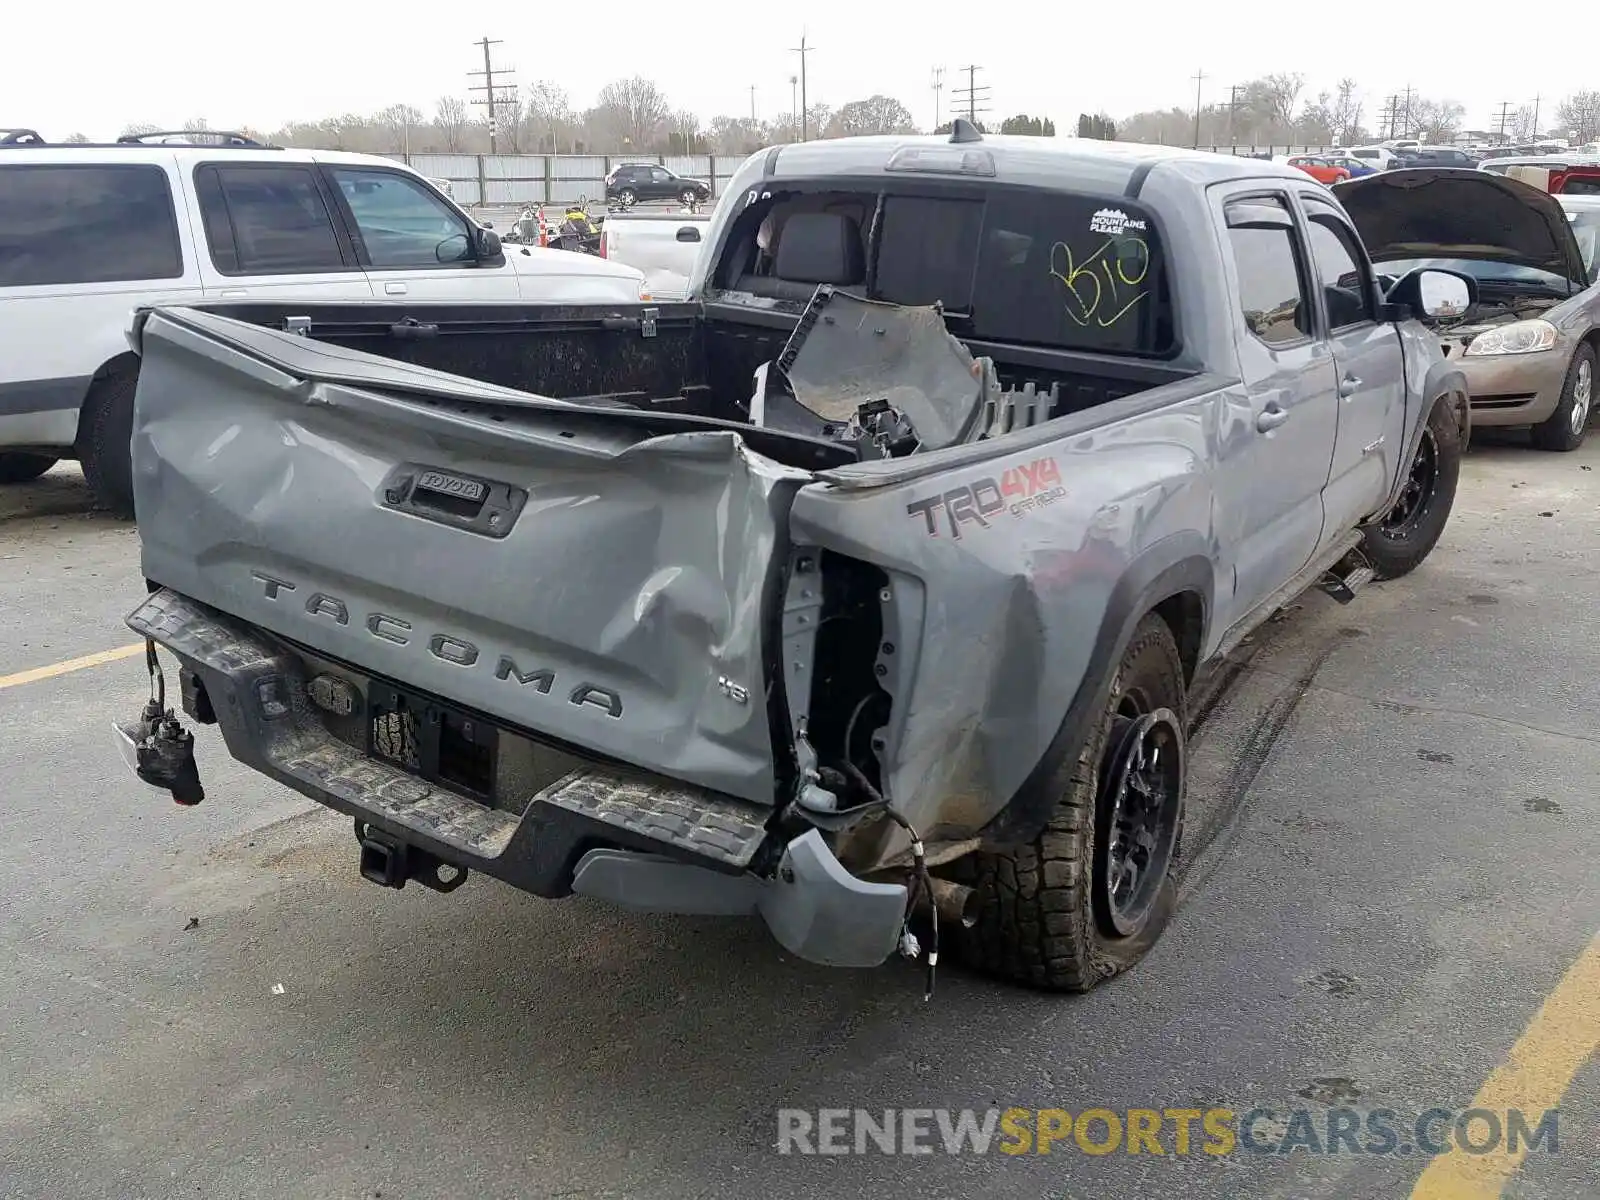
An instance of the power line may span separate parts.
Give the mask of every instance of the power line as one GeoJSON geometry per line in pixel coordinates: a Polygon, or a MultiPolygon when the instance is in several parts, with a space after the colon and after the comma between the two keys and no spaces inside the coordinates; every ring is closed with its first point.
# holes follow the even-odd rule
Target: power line
{"type": "Polygon", "coordinates": [[[514,82],[508,85],[510,90],[509,96],[496,85],[496,76],[510,75],[515,68],[496,68],[493,63],[490,48],[502,42],[485,37],[474,43],[482,49],[484,65],[484,70],[468,72],[469,77],[483,76],[484,84],[469,87],[469,92],[483,92],[483,99],[473,98],[470,102],[474,105],[484,106],[486,110],[491,154],[497,152],[497,107],[516,102],[516,86],[514,82]]]}
{"type": "Polygon", "coordinates": [[[954,89],[952,95],[957,107],[961,106],[963,97],[969,120],[976,124],[980,113],[987,113],[991,90],[987,85],[976,85],[976,73],[983,68],[975,64],[960,69],[968,75],[968,86],[964,89],[954,89]]]}

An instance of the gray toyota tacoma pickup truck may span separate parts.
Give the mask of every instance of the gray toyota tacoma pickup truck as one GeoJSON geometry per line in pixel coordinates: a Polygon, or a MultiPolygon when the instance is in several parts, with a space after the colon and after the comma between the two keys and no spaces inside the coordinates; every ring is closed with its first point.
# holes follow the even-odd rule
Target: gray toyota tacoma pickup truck
{"type": "Polygon", "coordinates": [[[152,310],[136,321],[135,497],[148,596],[128,620],[151,644],[152,703],[119,733],[140,776],[188,804],[201,798],[192,735],[168,704],[157,646],[175,656],[183,712],[219,729],[234,758],[354,820],[365,877],[451,890],[473,869],[548,898],[577,893],[656,912],[760,915],[783,947],[816,963],[867,967],[900,951],[932,963],[941,922],[964,959],[998,976],[1049,989],[1082,990],[1138,961],[1171,917],[1183,820],[1188,692],[1197,674],[1304,588],[1337,593],[1417,567],[1446,525],[1468,428],[1467,387],[1423,323],[1469,305],[1470,280],[1420,269],[1381,292],[1359,238],[1329,191],[1292,168],[1162,148],[983,136],[963,122],[946,138],[874,138],[784,146],[749,158],[717,208],[687,304],[572,308],[464,304],[261,304],[152,310]]]}

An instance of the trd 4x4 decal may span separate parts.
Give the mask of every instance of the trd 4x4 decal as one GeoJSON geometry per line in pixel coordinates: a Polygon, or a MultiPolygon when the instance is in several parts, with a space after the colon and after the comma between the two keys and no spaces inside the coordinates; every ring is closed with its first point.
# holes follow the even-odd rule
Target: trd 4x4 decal
{"type": "Polygon", "coordinates": [[[1051,457],[1038,459],[1021,466],[1006,469],[997,477],[987,477],[907,504],[908,516],[923,518],[928,536],[939,537],[939,514],[942,509],[951,538],[961,539],[961,525],[969,524],[988,529],[992,519],[1008,512],[1014,518],[1066,496],[1058,465],[1051,457]]]}

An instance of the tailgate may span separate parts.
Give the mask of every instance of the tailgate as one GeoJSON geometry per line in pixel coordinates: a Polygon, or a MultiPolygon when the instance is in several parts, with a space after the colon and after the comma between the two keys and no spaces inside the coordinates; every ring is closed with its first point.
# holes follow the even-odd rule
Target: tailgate
{"type": "Polygon", "coordinates": [[[184,310],[153,313],[144,324],[133,441],[136,504],[146,578],[303,646],[566,744],[748,800],[773,801],[774,767],[766,694],[765,643],[790,502],[810,473],[755,452],[733,429],[652,423],[653,414],[587,409],[184,310]]]}

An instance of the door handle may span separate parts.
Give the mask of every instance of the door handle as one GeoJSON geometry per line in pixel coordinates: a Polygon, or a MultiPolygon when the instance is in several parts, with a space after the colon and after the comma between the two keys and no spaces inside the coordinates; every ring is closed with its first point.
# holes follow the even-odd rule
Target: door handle
{"type": "Polygon", "coordinates": [[[403,282],[393,281],[389,281],[384,283],[384,290],[386,294],[395,295],[407,294],[407,285],[403,282]]]}
{"type": "Polygon", "coordinates": [[[1360,389],[1363,381],[1358,377],[1347,373],[1342,378],[1339,385],[1339,393],[1341,397],[1348,397],[1360,389]]]}
{"type": "Polygon", "coordinates": [[[1256,423],[1257,431],[1268,432],[1277,428],[1288,420],[1290,413],[1275,403],[1271,403],[1257,416],[1256,423]]]}

